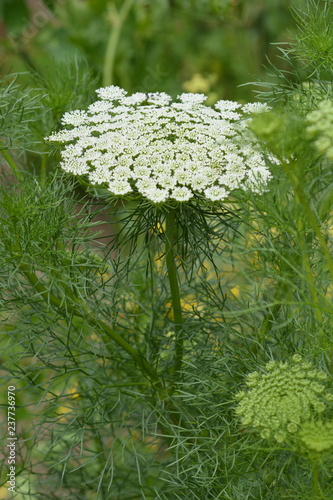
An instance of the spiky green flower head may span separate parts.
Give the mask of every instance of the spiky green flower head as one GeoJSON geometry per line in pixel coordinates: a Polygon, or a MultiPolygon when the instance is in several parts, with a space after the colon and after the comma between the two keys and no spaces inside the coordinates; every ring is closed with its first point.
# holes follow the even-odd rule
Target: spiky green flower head
{"type": "Polygon", "coordinates": [[[251,114],[267,111],[269,106],[259,103],[242,105],[231,101],[218,101],[214,109],[205,105],[206,95],[184,93],[173,102],[171,97],[165,93],[138,93],[128,96],[124,90],[115,86],[97,89],[99,99],[85,111],[76,110],[65,114],[62,122],[67,128],[51,135],[48,140],[66,144],[62,154],[61,168],[76,175],[86,175],[91,185],[102,185],[115,195],[120,196],[136,193],[156,204],[171,200],[186,202],[197,195],[212,201],[221,201],[227,198],[231,191],[240,187],[259,193],[267,189],[267,184],[271,176],[255,136],[248,128],[251,114]]]}
{"type": "Polygon", "coordinates": [[[333,447],[333,421],[311,420],[312,421],[305,422],[302,426],[299,433],[299,437],[301,441],[306,447],[310,452],[320,453],[324,453],[330,451],[333,447]]]}
{"type": "Polygon", "coordinates": [[[316,138],[314,143],[319,153],[324,153],[328,159],[333,160],[333,101],[326,99],[318,104],[318,108],[307,115],[306,119],[309,124],[307,131],[310,136],[316,138]]]}
{"type": "Polygon", "coordinates": [[[320,415],[325,409],[325,401],[330,400],[331,394],[326,390],[325,383],[327,376],[324,372],[314,368],[311,362],[303,361],[300,355],[294,355],[291,362],[269,362],[262,373],[253,372],[248,375],[246,382],[248,390],[239,393],[235,396],[239,401],[236,412],[244,426],[251,427],[260,432],[261,437],[265,439],[272,438],[281,443],[287,440],[288,435],[293,435],[299,430],[302,423],[309,420],[316,415],[320,415]]]}

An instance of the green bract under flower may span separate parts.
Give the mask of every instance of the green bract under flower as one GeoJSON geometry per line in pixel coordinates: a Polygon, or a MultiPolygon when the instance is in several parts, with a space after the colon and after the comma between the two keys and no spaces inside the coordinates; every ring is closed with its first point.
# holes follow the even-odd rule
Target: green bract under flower
{"type": "Polygon", "coordinates": [[[271,362],[266,365],[266,372],[262,373],[253,372],[248,375],[246,383],[249,390],[238,393],[237,398],[240,401],[235,411],[240,417],[243,425],[252,427],[258,430],[264,439],[273,438],[279,442],[284,442],[289,434],[294,434],[299,430],[302,423],[309,420],[314,416],[322,413],[325,409],[325,400],[329,401],[331,395],[327,391],[324,384],[327,378],[325,373],[314,368],[310,362],[304,362],[299,355],[294,355],[293,363],[271,362]]]}
{"type": "Polygon", "coordinates": [[[242,121],[244,115],[266,111],[268,105],[257,103],[242,105],[229,101],[219,101],[213,109],[204,105],[206,96],[202,94],[181,94],[175,102],[166,93],[137,93],[129,96],[119,87],[112,86],[96,90],[100,100],[89,106],[88,111],[74,111],[65,114],[61,122],[68,128],[50,136],[47,140],[68,143],[62,153],[61,167],[66,171],[78,175],[86,174],[91,184],[107,185],[110,192],[116,195],[139,193],[156,204],[170,199],[185,202],[199,193],[211,201],[224,200],[234,188],[243,187],[259,193],[264,190],[271,176],[254,135],[247,127],[248,118],[242,121]]]}

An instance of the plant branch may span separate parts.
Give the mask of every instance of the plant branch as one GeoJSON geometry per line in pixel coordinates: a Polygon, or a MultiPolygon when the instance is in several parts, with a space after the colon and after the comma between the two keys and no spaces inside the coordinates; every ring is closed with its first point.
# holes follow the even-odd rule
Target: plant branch
{"type": "Polygon", "coordinates": [[[105,323],[100,320],[96,320],[93,316],[92,312],[84,305],[80,305],[80,309],[73,305],[67,303],[64,305],[63,300],[55,296],[48,290],[45,287],[35,273],[31,271],[30,267],[27,263],[23,262],[19,266],[19,268],[22,273],[44,300],[55,308],[62,311],[84,319],[89,325],[98,329],[104,338],[106,337],[112,340],[121,347],[136,361],[143,371],[150,379],[153,383],[159,381],[158,375],[157,374],[144,357],[123,338],[105,323]]]}

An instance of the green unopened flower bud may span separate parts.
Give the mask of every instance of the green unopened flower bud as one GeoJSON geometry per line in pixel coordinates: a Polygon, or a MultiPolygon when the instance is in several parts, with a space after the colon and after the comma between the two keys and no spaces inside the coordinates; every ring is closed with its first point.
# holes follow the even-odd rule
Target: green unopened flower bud
{"type": "Polygon", "coordinates": [[[263,373],[253,372],[246,377],[247,392],[241,391],[236,397],[239,401],[236,411],[243,425],[250,426],[257,430],[264,439],[272,437],[280,443],[286,440],[289,434],[293,435],[299,430],[302,423],[322,413],[326,407],[325,403],[329,398],[329,393],[325,386],[326,374],[313,367],[312,363],[304,361],[297,354],[290,362],[268,362],[263,373]]]}

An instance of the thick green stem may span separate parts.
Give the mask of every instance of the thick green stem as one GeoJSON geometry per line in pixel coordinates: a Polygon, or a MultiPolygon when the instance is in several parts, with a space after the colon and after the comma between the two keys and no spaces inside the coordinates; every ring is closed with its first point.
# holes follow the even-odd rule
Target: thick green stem
{"type": "Polygon", "coordinates": [[[22,262],[19,266],[21,272],[45,301],[57,309],[66,312],[66,315],[70,314],[82,318],[91,326],[98,329],[104,339],[110,339],[123,348],[137,363],[153,383],[159,382],[158,376],[154,370],[143,356],[124,339],[105,323],[94,318],[91,312],[85,305],[80,304],[80,308],[68,303],[65,304],[61,299],[55,296],[48,290],[45,287],[35,273],[31,271],[30,266],[26,263],[22,262]]]}
{"type": "Polygon", "coordinates": [[[181,368],[183,356],[183,349],[184,339],[182,315],[180,296],[177,271],[175,260],[174,241],[174,231],[175,227],[174,214],[174,210],[170,210],[167,214],[166,219],[166,234],[165,243],[166,257],[168,280],[169,280],[174,318],[175,328],[175,354],[174,371],[178,372],[181,368]]]}
{"type": "Polygon", "coordinates": [[[109,86],[113,84],[113,72],[116,53],[119,39],[122,27],[128,15],[133,2],[133,0],[125,0],[123,4],[119,13],[117,11],[115,6],[113,6],[113,12],[109,14],[112,15],[112,21],[113,27],[110,34],[105,54],[104,62],[103,77],[103,86],[109,86]]]}

